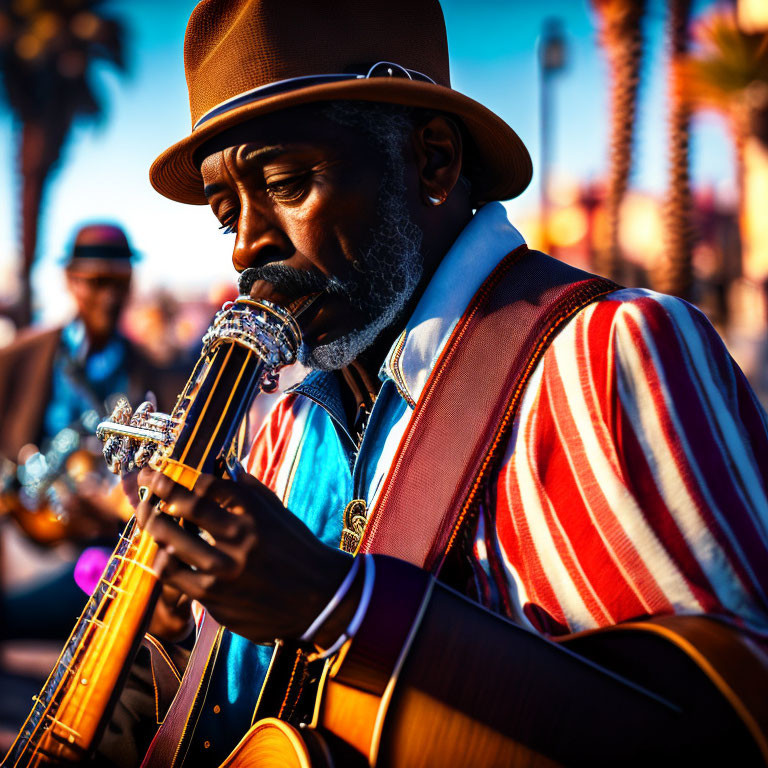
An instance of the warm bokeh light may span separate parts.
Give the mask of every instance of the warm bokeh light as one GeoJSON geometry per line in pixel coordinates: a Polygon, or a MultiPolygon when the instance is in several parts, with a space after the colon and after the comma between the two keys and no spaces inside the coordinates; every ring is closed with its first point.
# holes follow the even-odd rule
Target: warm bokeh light
{"type": "Polygon", "coordinates": [[[564,248],[574,246],[586,236],[588,223],[586,213],[581,207],[575,205],[557,210],[552,213],[549,226],[549,238],[554,246],[564,248]]]}
{"type": "Polygon", "coordinates": [[[643,265],[650,269],[654,267],[664,248],[665,233],[659,201],[650,196],[638,194],[629,194],[624,201],[621,212],[622,217],[619,233],[620,244],[626,257],[638,265],[643,265]]]}

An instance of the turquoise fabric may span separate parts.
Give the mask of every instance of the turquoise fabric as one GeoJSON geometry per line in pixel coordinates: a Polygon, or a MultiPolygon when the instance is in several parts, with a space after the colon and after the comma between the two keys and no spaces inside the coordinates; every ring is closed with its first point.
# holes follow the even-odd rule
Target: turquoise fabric
{"type": "MultiPolygon", "coordinates": [[[[338,546],[342,528],[342,513],[347,502],[352,498],[352,466],[354,458],[354,446],[339,420],[341,414],[336,378],[328,374],[312,374],[306,384],[306,392],[299,386],[298,391],[313,400],[302,438],[299,456],[286,506],[308,525],[316,536],[330,546],[338,546]],[[323,406],[318,404],[319,397],[323,397],[323,406]]],[[[272,654],[272,646],[258,646],[227,630],[224,634],[201,715],[188,753],[196,766],[219,766],[250,727],[254,710],[272,654]],[[220,714],[213,711],[217,705],[222,708],[220,714]]]]}
{"type": "Polygon", "coordinates": [[[43,421],[43,438],[51,438],[65,428],[75,425],[87,410],[95,409],[101,416],[105,411],[105,401],[113,395],[126,392],[129,384],[126,368],[127,346],[125,339],[116,333],[100,351],[89,351],[84,327],[81,320],[75,320],[62,330],[59,349],[53,364],[50,399],[45,411],[43,421]]]}

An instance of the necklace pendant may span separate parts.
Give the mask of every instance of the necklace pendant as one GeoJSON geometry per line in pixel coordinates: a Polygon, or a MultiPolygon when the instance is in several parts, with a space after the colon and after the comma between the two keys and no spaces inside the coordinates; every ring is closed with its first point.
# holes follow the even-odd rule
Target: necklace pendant
{"type": "Polygon", "coordinates": [[[343,514],[343,528],[340,543],[340,549],[346,552],[354,554],[357,550],[364,531],[367,520],[367,508],[365,499],[353,499],[346,507],[343,514]]]}

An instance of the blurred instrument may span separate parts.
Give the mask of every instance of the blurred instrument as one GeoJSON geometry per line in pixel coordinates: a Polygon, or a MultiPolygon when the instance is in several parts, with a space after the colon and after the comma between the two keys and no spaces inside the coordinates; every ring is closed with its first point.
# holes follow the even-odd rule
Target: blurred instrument
{"type": "Polygon", "coordinates": [[[65,501],[69,496],[78,494],[85,484],[98,488],[106,506],[113,512],[117,520],[127,522],[133,511],[120,485],[107,471],[99,453],[89,448],[89,442],[95,440],[94,431],[99,417],[95,410],[88,410],[77,423],[58,432],[49,442],[44,451],[33,451],[18,464],[0,456],[0,515],[9,515],[30,539],[42,546],[52,546],[67,540],[80,538],[81,521],[72,519],[67,511],[65,501]]]}
{"type": "MultiPolygon", "coordinates": [[[[258,391],[275,389],[279,368],[295,362],[301,334],[293,316],[275,305],[242,297],[222,307],[204,337],[201,355],[170,416],[155,412],[152,405],[144,402],[134,413],[126,401],[119,402],[110,420],[100,424],[97,433],[105,441],[104,454],[111,469],[117,472],[148,464],[191,490],[201,473],[224,472],[231,443],[249,405],[258,391]]],[[[131,521],[125,529],[97,587],[81,615],[57,663],[3,763],[2,768],[83,762],[97,745],[154,608],[159,592],[158,576],[152,567],[158,544],[131,521]]]]}

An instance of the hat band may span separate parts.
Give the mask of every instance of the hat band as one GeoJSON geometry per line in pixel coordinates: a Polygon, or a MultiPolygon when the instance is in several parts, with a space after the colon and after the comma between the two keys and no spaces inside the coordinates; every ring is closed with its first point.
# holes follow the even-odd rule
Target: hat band
{"type": "Polygon", "coordinates": [[[77,245],[73,248],[70,261],[89,259],[108,260],[122,260],[129,262],[132,256],[130,249],[123,245],[110,245],[106,244],[92,245],[82,245],[77,245]]]}
{"type": "Polygon", "coordinates": [[[432,78],[422,73],[401,66],[393,62],[381,61],[370,67],[367,73],[361,75],[356,73],[311,75],[286,79],[263,85],[237,95],[220,103],[201,116],[193,127],[193,131],[197,129],[212,119],[242,106],[279,94],[307,87],[341,81],[367,79],[382,77],[395,77],[437,84],[432,78]]]}

